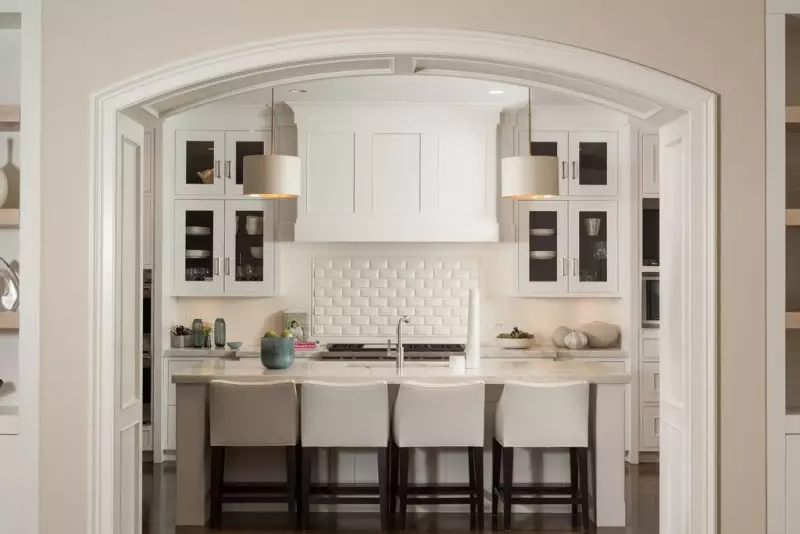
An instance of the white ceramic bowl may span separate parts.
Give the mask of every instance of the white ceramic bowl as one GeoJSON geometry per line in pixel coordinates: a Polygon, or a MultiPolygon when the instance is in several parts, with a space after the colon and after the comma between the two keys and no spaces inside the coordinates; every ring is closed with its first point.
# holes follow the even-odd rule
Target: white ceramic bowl
{"type": "Polygon", "coordinates": [[[497,343],[499,347],[506,349],[525,349],[530,348],[533,344],[535,338],[497,338],[497,343]]]}
{"type": "Polygon", "coordinates": [[[211,232],[211,228],[198,226],[188,226],[186,229],[186,235],[199,236],[209,235],[211,232]]]}
{"type": "Polygon", "coordinates": [[[252,256],[257,259],[261,259],[263,256],[263,247],[252,247],[250,248],[251,254],[252,256]]]}
{"type": "Polygon", "coordinates": [[[556,251],[531,251],[529,256],[533,259],[540,260],[545,260],[554,259],[556,256],[556,251]]]}
{"type": "Polygon", "coordinates": [[[551,228],[537,228],[530,230],[530,234],[534,236],[551,236],[555,234],[555,229],[551,228]]]}
{"type": "Polygon", "coordinates": [[[210,257],[210,251],[206,250],[194,250],[190,249],[186,251],[186,258],[206,258],[210,257]]]}

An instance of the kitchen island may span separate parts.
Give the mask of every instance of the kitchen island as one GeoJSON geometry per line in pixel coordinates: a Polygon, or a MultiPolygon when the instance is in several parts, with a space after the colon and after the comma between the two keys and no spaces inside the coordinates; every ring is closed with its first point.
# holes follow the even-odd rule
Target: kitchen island
{"type": "MultiPolygon", "coordinates": [[[[593,385],[593,405],[591,426],[592,468],[595,477],[591,483],[594,521],[599,526],[625,526],[624,484],[625,424],[625,389],[630,379],[629,374],[612,372],[600,364],[576,360],[562,361],[546,359],[484,359],[479,369],[465,369],[464,357],[452,357],[449,362],[407,362],[402,372],[397,371],[393,362],[364,362],[297,360],[288,370],[274,371],[264,369],[258,360],[210,360],[172,376],[177,390],[177,499],[176,522],[178,526],[204,525],[208,515],[208,468],[210,456],[208,434],[208,384],[215,379],[255,382],[293,380],[302,386],[303,381],[353,382],[382,380],[394,385],[406,382],[450,383],[474,380],[486,382],[486,465],[491,465],[490,449],[495,407],[505,383],[517,380],[543,382],[585,380],[593,385]]],[[[318,458],[314,475],[318,481],[344,483],[368,483],[378,479],[374,455],[363,451],[344,450],[318,458]]],[[[419,450],[412,459],[411,482],[465,483],[468,471],[466,455],[461,451],[449,450],[439,451],[419,450]]],[[[569,460],[566,450],[547,450],[515,455],[515,482],[569,482],[569,460]]],[[[240,481],[282,480],[282,454],[272,454],[268,451],[243,450],[226,465],[226,479],[240,481]]],[[[486,469],[485,485],[486,505],[490,502],[490,470],[486,469]]],[[[547,505],[545,511],[569,513],[569,506],[547,505]]],[[[532,508],[519,506],[514,511],[526,511],[532,508]]],[[[396,395],[395,387],[390,389],[390,395],[396,395]]]]}

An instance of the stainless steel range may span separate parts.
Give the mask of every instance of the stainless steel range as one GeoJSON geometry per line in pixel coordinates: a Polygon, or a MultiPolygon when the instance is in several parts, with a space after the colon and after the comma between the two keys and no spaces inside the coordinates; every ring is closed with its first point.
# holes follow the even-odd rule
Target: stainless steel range
{"type": "MultiPolygon", "coordinates": [[[[327,351],[321,354],[322,359],[349,360],[370,360],[374,361],[389,360],[394,361],[397,356],[393,353],[388,355],[387,344],[334,344],[327,345],[327,351]]],[[[426,361],[448,361],[450,357],[464,354],[465,345],[461,344],[404,344],[405,360],[426,361]]]]}

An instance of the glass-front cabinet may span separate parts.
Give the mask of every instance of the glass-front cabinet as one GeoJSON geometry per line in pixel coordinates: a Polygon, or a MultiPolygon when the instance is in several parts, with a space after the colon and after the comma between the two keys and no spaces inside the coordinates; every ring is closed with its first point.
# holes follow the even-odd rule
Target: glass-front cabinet
{"type": "Polygon", "coordinates": [[[567,202],[555,201],[524,201],[519,203],[518,218],[518,265],[519,285],[518,289],[521,294],[534,294],[538,295],[567,293],[568,289],[568,219],[567,202]]]}
{"type": "Polygon", "coordinates": [[[275,214],[274,201],[257,199],[237,200],[189,200],[180,199],[175,201],[175,296],[270,296],[275,294],[275,214]]]}
{"type": "Polygon", "coordinates": [[[614,196],[617,192],[617,176],[618,172],[617,155],[617,132],[569,132],[569,195],[591,195],[614,196]]]}
{"type": "Polygon", "coordinates": [[[569,201],[569,229],[570,280],[569,287],[571,293],[615,293],[617,289],[617,272],[618,268],[617,249],[618,240],[617,233],[617,204],[613,201],[569,201]]]}
{"type": "Polygon", "coordinates": [[[243,160],[245,156],[263,154],[269,147],[269,131],[246,131],[180,130],[176,132],[175,191],[177,195],[241,196],[243,192],[243,160]]]}
{"type": "Polygon", "coordinates": [[[617,205],[615,201],[591,201],[544,200],[540,201],[520,201],[518,211],[518,291],[519,295],[542,296],[561,296],[572,294],[614,295],[617,291],[618,266],[617,205]]]}

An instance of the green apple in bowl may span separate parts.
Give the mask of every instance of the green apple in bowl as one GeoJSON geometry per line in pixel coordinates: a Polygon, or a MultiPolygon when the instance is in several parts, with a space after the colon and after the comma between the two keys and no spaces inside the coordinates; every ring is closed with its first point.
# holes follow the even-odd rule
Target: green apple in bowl
{"type": "Polygon", "coordinates": [[[266,332],[263,337],[268,338],[275,338],[279,337],[278,334],[271,330],[270,330],[266,332]]]}

